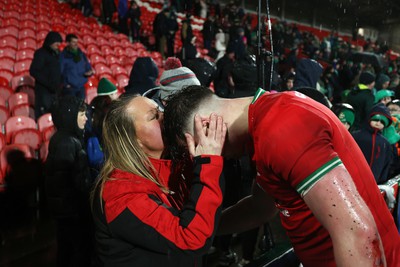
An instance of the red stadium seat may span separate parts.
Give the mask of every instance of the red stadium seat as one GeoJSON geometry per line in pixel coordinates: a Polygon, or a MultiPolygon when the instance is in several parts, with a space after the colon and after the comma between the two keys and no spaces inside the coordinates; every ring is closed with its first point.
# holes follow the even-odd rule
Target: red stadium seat
{"type": "Polygon", "coordinates": [[[16,76],[12,78],[11,82],[11,86],[13,90],[13,91],[17,91],[21,86],[28,86],[32,88],[34,88],[35,84],[34,78],[29,75],[25,75],[23,76],[16,76]]]}
{"type": "Polygon", "coordinates": [[[54,124],[52,120],[52,116],[51,113],[45,113],[37,119],[38,128],[41,133],[45,128],[51,127],[49,126],[54,126],[54,124]]]}
{"type": "Polygon", "coordinates": [[[18,92],[14,93],[8,98],[8,106],[11,111],[15,106],[22,104],[27,104],[29,103],[28,96],[26,93],[18,92]]]}
{"type": "Polygon", "coordinates": [[[44,141],[41,146],[40,149],[39,153],[41,161],[44,162],[46,161],[48,155],[48,151],[49,141],[47,140],[48,141],[44,141]]]}
{"type": "Polygon", "coordinates": [[[37,41],[32,37],[28,37],[21,40],[21,38],[18,42],[18,50],[27,49],[31,49],[36,50],[37,48],[37,41]]]}
{"type": "Polygon", "coordinates": [[[29,69],[31,64],[31,60],[29,59],[24,59],[26,60],[16,62],[14,65],[14,71],[15,75],[29,75],[29,69]]]}
{"type": "Polygon", "coordinates": [[[4,27],[11,26],[15,26],[19,28],[19,19],[12,17],[7,17],[7,15],[4,16],[5,19],[3,21],[3,25],[4,27]]]}
{"type": "Polygon", "coordinates": [[[92,44],[96,45],[96,38],[95,40],[92,36],[88,35],[84,35],[82,39],[84,44],[86,47],[90,44],[92,44]]]}
{"type": "Polygon", "coordinates": [[[88,104],[90,104],[94,97],[95,98],[97,95],[97,88],[96,90],[92,90],[86,91],[85,102],[88,104]]]}
{"type": "MultiPolygon", "coordinates": [[[[26,13],[24,12],[22,14],[21,12],[20,19],[22,21],[28,20],[33,21],[37,20],[36,19],[36,17],[31,13],[26,12],[26,13]]],[[[25,11],[29,11],[27,10],[26,10],[25,11]]]]}
{"type": "Polygon", "coordinates": [[[106,74],[111,75],[112,77],[112,73],[111,69],[104,64],[100,63],[99,63],[95,65],[94,68],[96,72],[96,74],[100,79],[100,77],[105,75],[106,74]]]}
{"type": "Polygon", "coordinates": [[[34,119],[28,117],[22,116],[12,116],[6,121],[5,126],[6,137],[7,143],[10,143],[12,139],[13,134],[17,131],[23,129],[37,129],[37,125],[34,119]]]}
{"type": "Polygon", "coordinates": [[[89,77],[87,82],[86,83],[84,87],[87,88],[91,87],[95,87],[97,88],[99,82],[98,78],[94,75],[93,75],[89,77]]]}
{"type": "Polygon", "coordinates": [[[18,50],[16,53],[16,61],[19,61],[27,59],[32,60],[34,55],[35,50],[33,49],[28,48],[26,49],[18,50]]]}
{"type": "Polygon", "coordinates": [[[20,17],[20,13],[18,11],[14,10],[10,10],[12,9],[6,11],[4,12],[4,16],[5,18],[16,19],[14,20],[19,21],[20,17]]]}
{"type": "Polygon", "coordinates": [[[111,69],[114,76],[116,77],[121,74],[127,75],[127,73],[126,69],[118,64],[113,64],[110,66],[110,70],[111,69]]]}
{"type": "Polygon", "coordinates": [[[10,96],[14,93],[12,89],[8,86],[0,86],[0,97],[7,101],[10,96]]]}
{"type": "Polygon", "coordinates": [[[11,36],[15,37],[16,39],[18,36],[19,29],[15,26],[9,26],[5,27],[3,26],[0,30],[0,37],[11,36]]]}
{"type": "MultiPolygon", "coordinates": [[[[29,29],[33,30],[33,34],[34,32],[35,27],[36,29],[36,25],[34,21],[32,20],[24,20],[20,22],[20,27],[24,29],[29,29]]],[[[21,31],[19,33],[19,38],[21,38],[21,31]]],[[[24,33],[22,34],[23,36],[24,34],[24,33]]],[[[32,35],[35,36],[35,35],[36,34],[32,35]]]]}
{"type": "Polygon", "coordinates": [[[36,38],[36,34],[34,30],[32,29],[34,28],[24,28],[19,31],[19,40],[26,38],[36,38]]]}
{"type": "Polygon", "coordinates": [[[42,142],[41,133],[36,129],[23,129],[14,133],[12,140],[12,144],[25,144],[35,150],[39,150],[40,146],[42,142]]]}
{"type": "Polygon", "coordinates": [[[0,152],[6,144],[6,142],[4,134],[1,132],[0,133],[0,152]]]}
{"type": "Polygon", "coordinates": [[[101,52],[104,56],[111,55],[113,54],[113,50],[110,46],[104,45],[101,47],[101,52]]]}
{"type": "Polygon", "coordinates": [[[21,104],[14,106],[11,110],[11,116],[24,116],[29,117],[33,119],[37,119],[35,117],[35,111],[33,107],[28,103],[23,103],[25,104],[21,104]]]}
{"type": "Polygon", "coordinates": [[[109,66],[111,67],[111,65],[115,64],[119,64],[120,62],[118,58],[113,55],[107,55],[106,57],[106,61],[109,66]]]}
{"type": "Polygon", "coordinates": [[[100,36],[96,38],[96,42],[99,47],[101,47],[105,45],[109,46],[110,45],[108,40],[101,36],[100,36]]]}
{"type": "Polygon", "coordinates": [[[8,81],[9,83],[14,75],[13,72],[12,72],[8,70],[1,70],[0,68],[0,77],[2,77],[8,81]]]}
{"type": "Polygon", "coordinates": [[[125,49],[119,46],[114,46],[114,55],[117,57],[125,56],[125,49]]]}
{"type": "Polygon", "coordinates": [[[2,57],[4,58],[0,58],[0,69],[4,70],[13,71],[15,62],[15,60],[11,58],[7,57],[2,57]]]}
{"type": "Polygon", "coordinates": [[[97,54],[101,55],[102,53],[99,47],[96,46],[98,45],[93,44],[89,44],[86,49],[87,53],[89,56],[96,53],[97,54]]]}
{"type": "Polygon", "coordinates": [[[9,111],[7,107],[3,106],[0,106],[0,126],[5,125],[6,122],[10,115],[9,116],[9,111]]]}
{"type": "Polygon", "coordinates": [[[9,35],[7,35],[0,38],[0,47],[17,47],[17,38],[13,36],[9,35]]]}
{"type": "Polygon", "coordinates": [[[1,97],[0,98],[0,106],[7,107],[6,99],[5,99],[1,97]]]}
{"type": "Polygon", "coordinates": [[[17,54],[16,46],[15,48],[11,47],[0,47],[0,58],[6,57],[14,59],[16,58],[16,52],[17,54]]]}
{"type": "Polygon", "coordinates": [[[117,76],[116,77],[117,83],[118,83],[117,87],[120,88],[124,88],[128,85],[129,81],[129,76],[126,74],[121,74],[117,76]]]}
{"type": "Polygon", "coordinates": [[[56,131],[56,129],[54,125],[49,127],[48,127],[43,130],[42,133],[42,139],[45,143],[45,141],[49,141],[53,135],[56,131]]]}
{"type": "Polygon", "coordinates": [[[137,57],[138,55],[138,53],[136,49],[132,48],[128,48],[126,49],[125,50],[125,55],[129,57],[137,57]]]}
{"type": "Polygon", "coordinates": [[[107,64],[107,60],[102,56],[100,54],[94,53],[96,54],[91,54],[90,57],[90,61],[91,65],[95,65],[101,63],[106,65],[107,64]]]}
{"type": "Polygon", "coordinates": [[[120,41],[117,39],[113,37],[109,39],[109,43],[111,47],[115,47],[120,45],[120,41]]]}
{"type": "Polygon", "coordinates": [[[0,88],[1,86],[6,87],[10,87],[10,81],[4,77],[0,76],[0,88]]]}
{"type": "Polygon", "coordinates": [[[50,29],[51,28],[49,23],[46,21],[39,21],[41,22],[37,22],[36,27],[36,31],[39,32],[45,31],[47,33],[50,29]]]}

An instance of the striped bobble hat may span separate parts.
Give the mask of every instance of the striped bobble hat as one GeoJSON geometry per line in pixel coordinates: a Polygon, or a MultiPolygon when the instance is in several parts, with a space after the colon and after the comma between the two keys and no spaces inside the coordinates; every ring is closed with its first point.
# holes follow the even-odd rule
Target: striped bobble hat
{"type": "Polygon", "coordinates": [[[160,98],[164,100],[176,92],[187,86],[194,85],[200,85],[200,81],[199,81],[194,73],[187,67],[183,67],[179,59],[171,57],[166,60],[165,65],[165,70],[160,78],[160,98]]]}

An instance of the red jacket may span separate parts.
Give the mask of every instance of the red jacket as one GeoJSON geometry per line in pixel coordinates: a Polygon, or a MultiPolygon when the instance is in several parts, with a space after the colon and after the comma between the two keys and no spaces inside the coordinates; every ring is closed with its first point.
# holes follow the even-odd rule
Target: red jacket
{"type": "MultiPolygon", "coordinates": [[[[171,197],[161,191],[159,187],[149,180],[139,176],[119,170],[114,170],[111,175],[111,179],[105,183],[101,203],[98,195],[95,199],[93,211],[96,228],[96,240],[99,257],[104,266],[111,266],[115,267],[124,266],[186,266],[201,266],[201,256],[206,253],[211,244],[220,214],[223,195],[223,180],[222,175],[223,159],[219,156],[203,156],[194,158],[193,176],[187,201],[181,209],[174,207],[170,201],[171,197]]],[[[161,179],[167,183],[169,179],[171,166],[165,161],[151,160],[161,179]]],[[[177,176],[173,177],[178,180],[184,178],[177,176]]]]}

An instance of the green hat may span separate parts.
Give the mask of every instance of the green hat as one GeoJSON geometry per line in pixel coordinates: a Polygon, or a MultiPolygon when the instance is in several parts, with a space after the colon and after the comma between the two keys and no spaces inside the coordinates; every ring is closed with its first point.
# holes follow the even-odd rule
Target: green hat
{"type": "Polygon", "coordinates": [[[400,141],[400,136],[396,131],[394,127],[394,126],[391,125],[383,130],[383,136],[388,140],[391,145],[395,144],[400,141]]]}
{"type": "Polygon", "coordinates": [[[390,97],[394,96],[394,92],[390,90],[388,90],[382,89],[384,90],[379,90],[375,95],[375,103],[379,102],[379,101],[385,97],[390,97]]]}
{"type": "Polygon", "coordinates": [[[97,91],[97,95],[101,96],[104,95],[110,95],[116,93],[117,93],[117,87],[110,81],[106,78],[101,78],[98,85],[97,91]]]}
{"type": "Polygon", "coordinates": [[[339,114],[339,118],[342,123],[346,123],[346,122],[351,126],[352,126],[354,122],[355,116],[353,111],[348,109],[343,109],[339,114]]]}
{"type": "Polygon", "coordinates": [[[383,122],[385,128],[386,127],[389,125],[389,119],[385,116],[381,114],[377,114],[373,115],[370,119],[370,121],[372,120],[376,121],[380,121],[379,120],[383,122]]]}

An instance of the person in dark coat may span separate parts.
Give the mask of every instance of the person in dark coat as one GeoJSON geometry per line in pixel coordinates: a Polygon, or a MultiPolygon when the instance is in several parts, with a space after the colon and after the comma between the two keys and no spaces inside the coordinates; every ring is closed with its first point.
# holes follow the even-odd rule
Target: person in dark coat
{"type": "Polygon", "coordinates": [[[62,82],[61,69],[59,61],[60,55],[59,47],[62,41],[62,37],[58,32],[50,31],[47,35],[41,48],[35,51],[33,59],[30,68],[30,74],[35,80],[35,116],[38,118],[45,113],[50,112],[50,108],[57,95],[60,93],[62,82]]]}
{"type": "Polygon", "coordinates": [[[374,175],[377,184],[384,184],[389,178],[389,171],[391,166],[393,155],[393,151],[390,143],[382,134],[383,129],[388,127],[393,122],[388,108],[381,103],[379,103],[373,106],[368,116],[368,122],[364,124],[363,128],[352,133],[353,136],[363,153],[374,175]]]}
{"type": "Polygon", "coordinates": [[[52,118],[57,131],[52,137],[49,144],[49,151],[45,167],[46,171],[45,178],[45,187],[48,206],[51,213],[56,220],[57,230],[57,266],[90,266],[92,244],[93,240],[93,230],[90,212],[89,198],[89,194],[92,184],[86,153],[83,144],[83,132],[84,126],[87,120],[86,115],[86,106],[84,101],[73,96],[67,96],[59,99],[52,108],[52,118]]]}
{"type": "Polygon", "coordinates": [[[222,58],[218,60],[216,64],[217,68],[216,74],[214,80],[215,92],[218,96],[223,97],[228,97],[233,94],[234,88],[234,84],[232,76],[233,64],[235,59],[235,55],[234,50],[232,46],[228,46],[225,54],[222,58]]]}
{"type": "Polygon", "coordinates": [[[371,109],[374,104],[375,100],[374,94],[373,94],[372,90],[375,84],[375,75],[370,72],[361,72],[359,79],[359,84],[351,91],[347,97],[347,102],[352,105],[355,111],[355,121],[353,126],[354,130],[359,129],[366,120],[371,109]]]}
{"type": "Polygon", "coordinates": [[[137,42],[140,41],[140,30],[142,23],[140,18],[141,16],[141,11],[137,3],[133,1],[129,10],[130,26],[131,33],[132,39],[133,42],[137,42]]]}
{"type": "Polygon", "coordinates": [[[131,71],[129,80],[128,84],[125,88],[126,90],[126,94],[132,94],[136,93],[141,94],[152,88],[156,87],[155,81],[158,77],[159,71],[157,66],[151,57],[138,57],[134,63],[131,71]]]}

